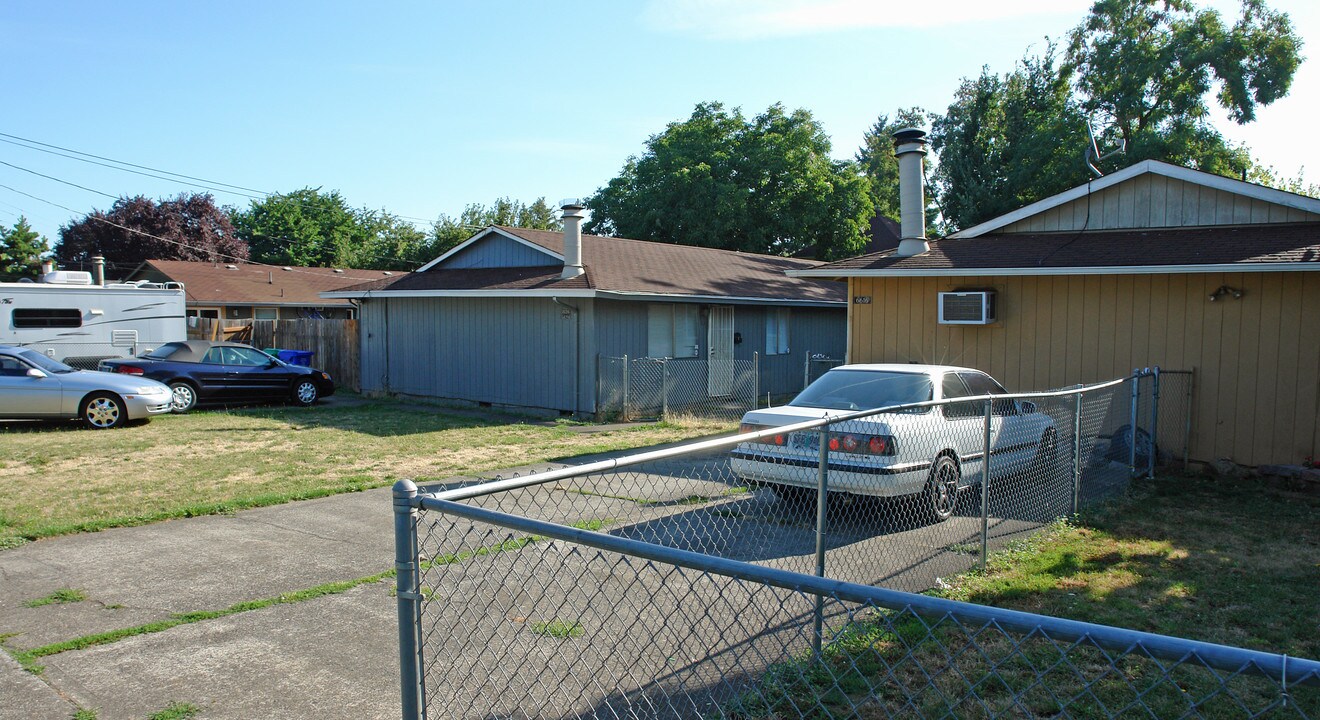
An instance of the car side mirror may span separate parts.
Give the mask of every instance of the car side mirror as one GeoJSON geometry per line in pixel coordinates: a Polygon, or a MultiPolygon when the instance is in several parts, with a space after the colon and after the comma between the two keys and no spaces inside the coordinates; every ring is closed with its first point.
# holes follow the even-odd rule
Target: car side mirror
{"type": "Polygon", "coordinates": [[[26,373],[27,377],[40,378],[44,378],[48,377],[47,373],[39,369],[35,368],[30,368],[26,373]]]}
{"type": "Polygon", "coordinates": [[[1020,405],[1020,412],[1024,414],[1032,414],[1037,412],[1037,407],[1036,403],[1029,401],[1022,401],[1020,405]]]}

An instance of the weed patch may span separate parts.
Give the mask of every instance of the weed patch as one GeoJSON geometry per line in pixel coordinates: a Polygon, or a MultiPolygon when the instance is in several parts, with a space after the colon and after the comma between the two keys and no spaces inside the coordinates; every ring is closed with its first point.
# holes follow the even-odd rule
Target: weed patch
{"type": "Polygon", "coordinates": [[[63,588],[55,591],[49,595],[39,598],[27,601],[23,603],[24,607],[35,608],[53,604],[59,604],[79,602],[86,600],[86,595],[84,591],[76,589],[63,588]]]}

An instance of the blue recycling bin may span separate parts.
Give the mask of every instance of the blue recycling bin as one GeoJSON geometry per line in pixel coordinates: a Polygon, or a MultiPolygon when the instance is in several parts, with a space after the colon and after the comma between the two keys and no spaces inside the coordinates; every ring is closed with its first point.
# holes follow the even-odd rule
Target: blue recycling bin
{"type": "Polygon", "coordinates": [[[310,367],[314,352],[308,351],[282,349],[278,351],[278,358],[289,364],[310,367]]]}

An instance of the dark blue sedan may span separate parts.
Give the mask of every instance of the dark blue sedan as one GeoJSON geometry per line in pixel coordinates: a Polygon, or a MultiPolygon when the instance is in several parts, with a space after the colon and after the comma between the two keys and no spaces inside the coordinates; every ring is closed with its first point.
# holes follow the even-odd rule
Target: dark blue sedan
{"type": "Polygon", "coordinates": [[[332,395],[336,387],[327,373],[307,367],[285,363],[253,347],[237,343],[193,340],[167,343],[139,357],[101,361],[99,369],[103,371],[149,378],[169,385],[172,391],[172,410],[177,413],[186,412],[200,403],[232,403],[258,401],[282,401],[304,406],[313,405],[319,398],[332,395]]]}

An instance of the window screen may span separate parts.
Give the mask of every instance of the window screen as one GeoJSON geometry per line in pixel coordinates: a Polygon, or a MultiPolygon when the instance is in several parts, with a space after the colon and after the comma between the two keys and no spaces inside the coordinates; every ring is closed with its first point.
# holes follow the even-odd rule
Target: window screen
{"type": "Polygon", "coordinates": [[[785,308],[775,308],[766,310],[766,355],[785,354],[789,352],[789,310],[785,308]]]}
{"type": "Polygon", "coordinates": [[[696,306],[677,304],[673,305],[653,304],[648,307],[647,357],[671,358],[697,357],[699,349],[697,337],[698,315],[696,306]]]}
{"type": "Polygon", "coordinates": [[[75,309],[15,308],[12,312],[12,322],[14,328],[76,328],[82,326],[82,310],[75,309]]]}

